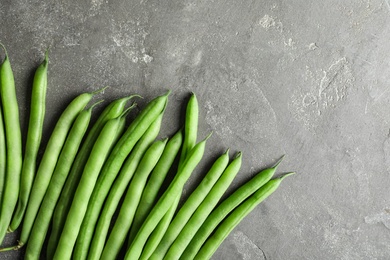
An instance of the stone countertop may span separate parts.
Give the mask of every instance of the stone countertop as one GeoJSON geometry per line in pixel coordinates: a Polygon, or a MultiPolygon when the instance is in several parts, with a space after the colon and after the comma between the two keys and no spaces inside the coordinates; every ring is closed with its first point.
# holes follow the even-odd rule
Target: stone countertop
{"type": "MultiPolygon", "coordinates": [[[[214,132],[208,143],[205,159],[186,185],[184,197],[190,193],[212,160],[228,148],[243,152],[243,167],[227,193],[232,191],[260,170],[271,165],[285,153],[285,158],[277,172],[297,171],[296,175],[285,180],[277,191],[250,214],[232,232],[214,256],[214,260],[259,259],[292,260],[308,259],[381,260],[390,259],[390,198],[389,194],[390,148],[390,43],[390,4],[388,0],[260,1],[113,1],[95,0],[41,1],[1,0],[0,5],[0,41],[7,46],[15,75],[23,131],[27,128],[30,90],[34,70],[42,60],[46,49],[50,47],[50,63],[47,96],[47,112],[44,130],[44,144],[60,113],[73,97],[80,93],[110,86],[105,92],[97,97],[108,101],[134,93],[142,95],[144,99],[138,101],[140,108],[157,95],[172,89],[160,137],[169,136],[179,128],[183,121],[183,112],[190,93],[196,93],[200,107],[199,139],[214,132]]],[[[0,259],[22,259],[22,251],[0,253],[0,259]]],[[[16,243],[16,233],[8,235],[4,244],[16,243]]]]}

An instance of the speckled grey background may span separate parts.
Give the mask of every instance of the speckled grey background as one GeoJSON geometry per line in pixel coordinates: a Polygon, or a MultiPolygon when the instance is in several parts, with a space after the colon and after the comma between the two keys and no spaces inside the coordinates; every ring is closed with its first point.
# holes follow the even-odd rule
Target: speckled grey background
{"type": "MultiPolygon", "coordinates": [[[[213,130],[203,162],[188,182],[184,196],[188,195],[213,158],[229,147],[234,151],[242,150],[244,156],[242,169],[229,192],[261,169],[274,163],[281,155],[287,154],[279,172],[296,171],[297,175],[286,180],[278,191],[253,211],[230,235],[214,256],[214,260],[259,259],[341,259],[345,260],[390,259],[390,197],[389,193],[390,149],[390,5],[387,0],[307,1],[268,0],[260,1],[167,1],[147,0],[129,1],[101,0],[79,1],[0,0],[0,39],[8,48],[15,75],[20,106],[22,128],[26,129],[31,81],[34,70],[41,61],[46,48],[50,47],[50,61],[45,142],[59,113],[75,95],[108,85],[112,86],[98,97],[110,101],[117,97],[137,93],[145,97],[139,106],[168,89],[172,90],[161,136],[171,135],[181,125],[184,105],[191,91],[197,94],[200,105],[199,137],[203,137],[213,130]]],[[[0,259],[21,259],[23,251],[0,254],[0,259]]],[[[13,244],[18,234],[8,235],[5,244],[13,244]]]]}

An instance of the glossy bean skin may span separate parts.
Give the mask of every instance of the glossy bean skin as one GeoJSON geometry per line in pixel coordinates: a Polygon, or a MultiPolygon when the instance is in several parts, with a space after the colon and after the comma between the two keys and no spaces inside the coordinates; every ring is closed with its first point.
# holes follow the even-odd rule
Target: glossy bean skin
{"type": "Polygon", "coordinates": [[[145,133],[138,142],[126,160],[120,172],[115,180],[109,193],[99,217],[96,227],[90,222],[83,221],[77,240],[73,256],[73,258],[79,260],[88,258],[90,260],[95,259],[99,259],[104,246],[110,224],[114,214],[123,195],[145,152],[157,137],[160,130],[163,114],[159,114],[161,115],[153,122],[145,133]]]}
{"type": "MultiPolygon", "coordinates": [[[[110,103],[102,112],[88,133],[76,157],[66,181],[55,209],[53,216],[52,225],[47,247],[47,258],[52,259],[63,227],[65,222],[67,213],[71,205],[72,200],[83,171],[84,170],[84,166],[90,154],[94,144],[106,122],[122,115],[126,105],[133,96],[118,99],[110,103]]],[[[125,116],[122,116],[124,122],[125,124],[125,116]]],[[[119,130],[117,133],[122,134],[119,130]]]]}
{"type": "Polygon", "coordinates": [[[83,171],[81,178],[76,190],[75,195],[70,208],[57,246],[54,254],[53,259],[63,260],[71,258],[72,252],[85,214],[88,206],[88,204],[99,174],[100,173],[104,163],[108,157],[112,147],[117,141],[117,131],[123,131],[120,128],[121,122],[121,118],[118,118],[110,120],[106,123],[94,145],[83,171]]]}
{"type": "Polygon", "coordinates": [[[83,222],[90,226],[95,227],[105,200],[115,179],[127,157],[133,149],[135,145],[147,130],[149,127],[165,110],[170,92],[167,93],[154,99],[148,103],[146,107],[141,111],[130,125],[114,147],[103,167],[97,181],[90,199],[87,210],[84,217],[83,222]]]}
{"type": "MultiPolygon", "coordinates": [[[[130,232],[128,238],[128,244],[130,245],[136,234],[150,211],[157,201],[157,197],[160,191],[164,181],[176,158],[182,145],[183,135],[181,129],[169,139],[165,149],[159,161],[156,166],[153,170],[144,190],[139,204],[143,207],[138,207],[134,217],[130,232]]],[[[176,208],[171,211],[175,212],[176,208]]]]}
{"type": "Polygon", "coordinates": [[[0,214],[0,244],[3,240],[12,218],[18,198],[20,186],[20,179],[22,164],[22,141],[19,117],[19,109],[16,94],[15,83],[10,61],[5,47],[1,45],[5,52],[5,57],[3,62],[0,66],[0,91],[1,101],[4,123],[6,147],[7,151],[6,156],[6,166],[5,179],[0,214]]]}
{"type": "Polygon", "coordinates": [[[169,209],[172,204],[182,191],[184,185],[193,171],[200,161],[203,156],[206,142],[210,135],[199,143],[193,148],[172,182],[153,208],[138,232],[126,253],[125,258],[126,260],[134,259],[138,259],[142,252],[142,248],[143,248],[148,238],[160,221],[169,209]]]}
{"type": "Polygon", "coordinates": [[[224,219],[215,231],[207,240],[200,250],[196,255],[194,259],[197,260],[209,260],[221,244],[235,227],[257,206],[274,192],[275,192],[280,185],[283,179],[294,173],[284,174],[283,176],[269,181],[263,186],[259,189],[241,204],[231,212],[231,214],[225,219],[224,219]]]}
{"type": "Polygon", "coordinates": [[[37,69],[35,73],[32,88],[29,122],[25,147],[25,151],[24,156],[21,175],[21,184],[17,207],[11,222],[10,227],[11,230],[16,230],[22,221],[26,208],[36,171],[36,164],[38,152],[40,146],[45,113],[47,83],[48,61],[48,53],[47,51],[44,60],[37,69]]]}
{"type": "Polygon", "coordinates": [[[220,222],[236,207],[243,201],[265,184],[272,178],[276,170],[282,159],[280,159],[275,165],[269,168],[265,169],[261,171],[248,181],[244,184],[240,186],[237,190],[218,205],[211,213],[206,219],[194,236],[191,241],[185,249],[180,259],[185,260],[194,258],[204,242],[220,222]]]}
{"type": "Polygon", "coordinates": [[[130,183],[123,202],[111,232],[108,238],[100,259],[103,260],[107,260],[116,259],[124,243],[132,222],[136,210],[139,204],[139,201],[146,183],[148,177],[157,163],[166,145],[167,139],[161,141],[157,141],[151,145],[149,149],[145,153],[130,183]]]}
{"type": "MultiPolygon", "coordinates": [[[[81,111],[77,117],[67,137],[60,155],[49,185],[33,225],[29,238],[24,259],[40,259],[41,251],[49,226],[53,212],[62,189],[80,145],[80,144],[89,124],[91,116],[91,109],[81,111]]],[[[28,241],[19,241],[20,245],[25,243],[28,241]]]]}
{"type": "Polygon", "coordinates": [[[181,255],[187,246],[190,242],[196,232],[200,227],[215,207],[237,174],[241,166],[242,160],[241,153],[238,153],[234,160],[230,163],[221,176],[196,210],[182,229],[170,247],[166,254],[161,254],[159,259],[170,260],[179,259],[181,255]]]}
{"type": "Polygon", "coordinates": [[[66,108],[61,115],[56,124],[48,142],[40,163],[35,177],[24,217],[20,241],[27,241],[40,206],[48,186],[60,153],[70,129],[74,121],[78,115],[85,107],[92,98],[95,93],[83,93],[75,98],[66,108]]]}
{"type": "Polygon", "coordinates": [[[193,214],[201,204],[225,170],[228,165],[229,161],[229,155],[227,151],[215,160],[213,164],[210,169],[197,187],[191,194],[183,205],[179,210],[177,214],[170,224],[165,234],[160,242],[158,246],[154,251],[151,259],[162,259],[170,247],[193,214]]]}

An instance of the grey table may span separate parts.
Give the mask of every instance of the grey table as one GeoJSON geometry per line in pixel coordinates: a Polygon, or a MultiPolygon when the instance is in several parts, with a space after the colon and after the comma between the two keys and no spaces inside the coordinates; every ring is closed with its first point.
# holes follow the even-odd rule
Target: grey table
{"type": "MultiPolygon", "coordinates": [[[[228,192],[232,191],[260,170],[272,164],[282,155],[287,155],[278,172],[296,171],[297,175],[286,180],[277,192],[258,207],[234,230],[216,253],[213,259],[281,259],[342,259],[347,260],[390,259],[390,198],[389,194],[390,148],[390,69],[390,6],[388,0],[310,1],[112,1],[41,1],[1,0],[0,5],[0,39],[8,48],[15,75],[20,108],[22,129],[26,129],[32,76],[46,49],[50,46],[50,62],[44,144],[61,111],[75,95],[110,85],[109,89],[99,96],[107,101],[134,93],[145,96],[139,107],[169,88],[172,92],[160,136],[170,135],[182,124],[184,105],[191,91],[197,94],[200,106],[199,138],[214,133],[208,144],[205,159],[186,185],[184,196],[188,196],[212,160],[227,148],[243,152],[243,167],[228,192]]],[[[21,259],[23,251],[0,254],[0,259],[21,259]]],[[[8,235],[4,244],[14,244],[18,233],[8,235]]]]}

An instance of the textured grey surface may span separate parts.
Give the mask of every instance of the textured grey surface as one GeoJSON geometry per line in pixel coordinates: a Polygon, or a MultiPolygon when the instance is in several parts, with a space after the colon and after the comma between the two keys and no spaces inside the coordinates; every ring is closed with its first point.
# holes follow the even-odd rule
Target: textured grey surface
{"type": "MultiPolygon", "coordinates": [[[[181,125],[183,108],[191,90],[197,94],[200,105],[200,138],[213,131],[206,153],[205,165],[228,147],[233,151],[241,150],[244,156],[242,169],[230,191],[261,169],[274,163],[282,154],[287,154],[279,172],[295,170],[298,174],[286,180],[278,191],[253,211],[231,234],[214,256],[215,260],[256,259],[342,259],[347,260],[390,259],[390,203],[389,199],[390,143],[389,89],[390,79],[390,6],[387,0],[261,1],[158,1],[154,0],[126,1],[93,0],[89,1],[21,1],[1,0],[0,5],[0,41],[7,46],[15,74],[22,118],[22,128],[26,128],[31,81],[34,69],[41,61],[46,48],[50,46],[50,61],[45,140],[61,110],[76,94],[97,89],[107,85],[111,86],[101,97],[108,101],[121,96],[137,93],[145,97],[140,105],[169,89],[173,90],[167,109],[161,136],[172,134],[181,125]]],[[[20,259],[22,252],[0,253],[0,259],[20,259]]],[[[186,187],[186,196],[199,179],[195,173],[186,187]]],[[[16,234],[7,236],[6,244],[13,244],[16,234]]],[[[205,167],[198,167],[198,177],[204,172],[205,167]]]]}

